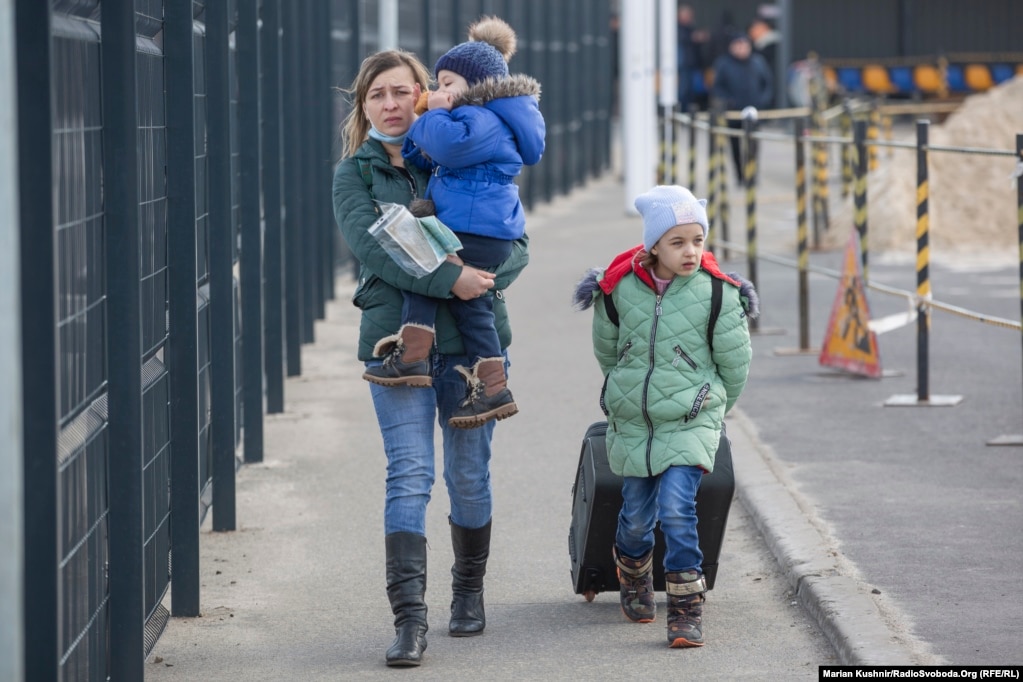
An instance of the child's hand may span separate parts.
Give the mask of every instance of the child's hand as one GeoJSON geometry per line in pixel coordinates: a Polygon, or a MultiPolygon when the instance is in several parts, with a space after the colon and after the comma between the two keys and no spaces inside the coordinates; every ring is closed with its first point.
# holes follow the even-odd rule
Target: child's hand
{"type": "Polygon", "coordinates": [[[444,109],[450,111],[452,107],[452,97],[451,93],[441,91],[430,91],[429,96],[428,105],[430,110],[439,109],[444,109]]]}
{"type": "Polygon", "coordinates": [[[420,115],[424,113],[428,110],[428,103],[430,91],[426,90],[421,93],[414,107],[414,112],[416,115],[420,115]]]}

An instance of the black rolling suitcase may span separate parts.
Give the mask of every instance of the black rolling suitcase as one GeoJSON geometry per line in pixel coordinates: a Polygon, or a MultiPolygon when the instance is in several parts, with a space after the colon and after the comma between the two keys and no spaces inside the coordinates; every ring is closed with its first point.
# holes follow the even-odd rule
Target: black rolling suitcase
{"type": "MultiPolygon", "coordinates": [[[[616,534],[618,514],[622,505],[621,478],[610,471],[605,445],[606,420],[591,425],[584,435],[579,464],[573,489],[573,513],[568,539],[572,578],[575,592],[591,600],[599,592],[619,589],[612,549],[616,534]]],[[[714,472],[703,477],[696,497],[699,541],[704,558],[702,567],[709,590],[713,588],[728,514],[734,492],[734,475],[729,441],[723,431],[716,457],[714,472]]],[[[664,542],[659,526],[655,529],[654,570],[654,587],[658,592],[665,589],[663,562],[664,542]]]]}

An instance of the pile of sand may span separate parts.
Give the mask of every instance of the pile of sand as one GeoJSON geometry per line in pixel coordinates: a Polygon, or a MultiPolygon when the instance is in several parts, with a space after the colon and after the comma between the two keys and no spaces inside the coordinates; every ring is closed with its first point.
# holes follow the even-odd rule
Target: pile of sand
{"type": "MultiPolygon", "coordinates": [[[[929,196],[930,224],[929,241],[933,255],[978,254],[1017,255],[1019,239],[1016,179],[1017,161],[1016,157],[932,151],[929,157],[929,196]]],[[[915,150],[879,148],[878,167],[868,175],[868,244],[871,252],[916,252],[916,192],[917,162],[915,150]]],[[[1023,133],[1023,76],[984,93],[968,97],[942,124],[931,124],[929,138],[932,145],[991,149],[1016,152],[1016,134],[1023,133]]],[[[840,247],[846,243],[853,221],[851,196],[832,216],[823,242],[826,247],[840,247]]],[[[916,143],[915,128],[911,125],[902,141],[916,143]]]]}

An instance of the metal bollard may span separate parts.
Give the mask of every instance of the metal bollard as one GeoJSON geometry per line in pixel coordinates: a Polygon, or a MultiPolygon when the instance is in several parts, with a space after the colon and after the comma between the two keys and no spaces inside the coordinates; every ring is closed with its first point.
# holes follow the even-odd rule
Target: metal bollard
{"type": "MultiPolygon", "coordinates": [[[[747,107],[742,110],[743,136],[742,144],[744,164],[743,181],[746,197],[747,237],[748,277],[753,284],[758,284],[757,267],[756,210],[756,191],[757,161],[752,134],[758,115],[755,107],[747,107]]],[[[750,318],[749,323],[750,330],[755,332],[758,328],[758,318],[750,318]]]]}

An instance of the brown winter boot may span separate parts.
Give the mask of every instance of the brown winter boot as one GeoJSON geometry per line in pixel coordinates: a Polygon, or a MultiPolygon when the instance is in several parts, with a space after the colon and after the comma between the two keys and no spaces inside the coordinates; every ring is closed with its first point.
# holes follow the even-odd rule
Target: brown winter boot
{"type": "Polygon", "coordinates": [[[397,334],[380,339],[375,346],[373,352],[374,357],[384,357],[382,366],[368,367],[362,377],[370,382],[386,386],[432,387],[432,364],[430,356],[434,341],[434,328],[429,326],[410,323],[403,325],[397,334]]]}
{"type": "Polygon", "coordinates": [[[642,623],[654,622],[656,613],[656,607],[653,583],[653,549],[640,559],[633,559],[621,554],[615,545],[613,551],[620,587],[620,598],[622,611],[630,621],[642,623]]]}
{"type": "Polygon", "coordinates": [[[462,401],[449,420],[448,425],[454,428],[468,429],[478,427],[494,419],[500,420],[515,415],[518,410],[508,386],[504,368],[504,357],[479,359],[470,370],[460,365],[455,369],[465,377],[468,385],[466,398],[462,401]]]}
{"type": "Polygon", "coordinates": [[[668,605],[667,639],[670,648],[699,647],[705,645],[702,630],[702,607],[705,600],[706,584],[705,579],[697,571],[689,572],[667,572],[665,576],[668,605]]]}

